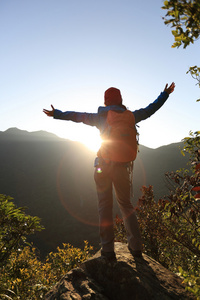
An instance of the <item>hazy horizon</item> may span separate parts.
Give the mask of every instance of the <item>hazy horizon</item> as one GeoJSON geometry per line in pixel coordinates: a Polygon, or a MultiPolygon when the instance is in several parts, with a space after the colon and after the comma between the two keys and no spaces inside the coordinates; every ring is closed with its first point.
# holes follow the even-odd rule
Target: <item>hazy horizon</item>
{"type": "MultiPolygon", "coordinates": [[[[10,127],[3,131],[0,130],[0,132],[4,133],[10,130],[15,130],[24,131],[28,133],[38,133],[43,132],[49,134],[51,134],[61,139],[63,139],[67,141],[76,142],[81,144],[85,147],[89,149],[90,151],[94,152],[94,153],[98,151],[99,148],[95,149],[97,150],[91,148],[84,143],[84,142],[77,140],[73,140],[68,138],[62,137],[57,134],[56,134],[53,132],[48,131],[44,130],[40,129],[42,130],[30,131],[25,129],[21,129],[16,127],[10,127]]],[[[156,150],[157,149],[161,147],[166,146],[173,144],[175,144],[183,142],[182,139],[181,141],[173,142],[168,144],[164,144],[160,146],[156,147],[155,148],[151,147],[141,144],[140,145],[147,148],[156,150]]]]}

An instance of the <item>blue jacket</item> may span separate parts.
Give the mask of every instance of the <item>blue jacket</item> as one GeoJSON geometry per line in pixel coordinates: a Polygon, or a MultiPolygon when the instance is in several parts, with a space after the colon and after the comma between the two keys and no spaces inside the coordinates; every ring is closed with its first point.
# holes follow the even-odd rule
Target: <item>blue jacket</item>
{"type": "MultiPolygon", "coordinates": [[[[92,126],[96,126],[100,131],[101,132],[104,130],[106,122],[106,113],[110,110],[121,111],[125,110],[124,108],[117,105],[113,105],[109,106],[99,107],[97,113],[93,113],[79,112],[69,111],[63,112],[59,110],[55,109],[54,114],[54,118],[56,119],[67,120],[79,123],[80,122],[84,123],[84,124],[92,126]]],[[[168,93],[164,91],[158,97],[154,102],[150,104],[145,108],[140,109],[132,112],[134,115],[136,124],[140,122],[141,121],[146,119],[155,113],[165,102],[169,96],[168,93]]]]}

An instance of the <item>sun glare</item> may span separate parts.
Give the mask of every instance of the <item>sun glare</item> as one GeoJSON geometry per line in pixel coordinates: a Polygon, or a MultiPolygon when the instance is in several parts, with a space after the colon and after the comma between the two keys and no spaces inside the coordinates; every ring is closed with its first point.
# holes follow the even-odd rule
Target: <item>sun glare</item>
{"type": "Polygon", "coordinates": [[[82,127],[77,127],[78,130],[74,131],[74,139],[77,141],[82,143],[91,150],[95,152],[97,152],[99,149],[101,144],[101,140],[99,132],[96,128],[84,126],[82,127]]]}
{"type": "Polygon", "coordinates": [[[65,127],[59,127],[58,132],[59,132],[59,136],[64,138],[69,139],[73,141],[77,141],[83,144],[87,147],[92,151],[97,152],[99,149],[101,144],[101,140],[99,132],[97,129],[87,126],[73,126],[73,124],[68,124],[70,125],[66,128],[68,129],[67,131],[65,127]]]}
{"type": "Polygon", "coordinates": [[[84,137],[85,138],[81,138],[77,141],[80,141],[82,143],[91,150],[95,152],[97,152],[99,149],[101,145],[101,140],[99,136],[98,135],[96,136],[87,136],[86,138],[84,137]]]}

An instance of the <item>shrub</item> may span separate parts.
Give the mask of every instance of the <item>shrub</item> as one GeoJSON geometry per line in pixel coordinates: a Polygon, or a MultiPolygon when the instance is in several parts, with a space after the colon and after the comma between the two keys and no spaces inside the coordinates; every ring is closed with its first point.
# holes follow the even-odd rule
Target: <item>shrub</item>
{"type": "MultiPolygon", "coordinates": [[[[187,284],[187,289],[191,291],[198,297],[200,297],[200,272],[199,268],[200,262],[200,138],[199,136],[200,132],[196,132],[189,137],[185,139],[184,152],[190,153],[190,162],[191,170],[179,170],[175,172],[166,173],[166,177],[169,187],[169,194],[158,201],[154,200],[153,186],[142,187],[142,196],[139,200],[136,210],[141,231],[144,243],[144,252],[159,262],[167,268],[185,278],[184,282],[187,284]]],[[[124,239],[123,234],[124,230],[123,225],[123,221],[118,218],[115,226],[115,230],[122,242],[124,239]]]]}
{"type": "Polygon", "coordinates": [[[78,266],[78,265],[89,257],[92,247],[85,241],[83,250],[74,247],[69,244],[63,244],[63,247],[57,247],[57,252],[53,253],[54,252],[49,253],[45,260],[41,261],[37,253],[37,250],[31,245],[26,245],[26,236],[44,228],[40,224],[40,219],[37,217],[33,217],[29,216],[24,213],[24,208],[16,208],[10,197],[4,195],[0,195],[0,226],[0,249],[1,251],[0,256],[1,260],[0,267],[0,298],[13,300],[18,299],[29,299],[33,300],[44,299],[44,295],[61,279],[61,277],[71,269],[78,266]]]}
{"type": "Polygon", "coordinates": [[[40,231],[44,228],[40,224],[40,219],[37,217],[29,216],[24,213],[25,208],[17,208],[13,202],[12,203],[13,198],[5,195],[0,194],[0,264],[3,262],[5,265],[5,261],[9,259],[10,255],[26,243],[26,237],[31,234],[33,234],[37,231],[40,231]]]}

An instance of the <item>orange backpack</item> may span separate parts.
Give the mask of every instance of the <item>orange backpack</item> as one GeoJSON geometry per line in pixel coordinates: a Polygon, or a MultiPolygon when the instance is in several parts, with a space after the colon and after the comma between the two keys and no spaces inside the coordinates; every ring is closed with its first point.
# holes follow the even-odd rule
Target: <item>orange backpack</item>
{"type": "Polygon", "coordinates": [[[132,112],[126,109],[124,112],[118,112],[109,110],[107,114],[106,126],[105,130],[101,134],[102,142],[101,147],[97,155],[100,156],[107,162],[111,161],[118,162],[127,162],[134,161],[137,155],[137,150],[138,146],[137,137],[138,133],[135,127],[135,118],[132,112]]]}

